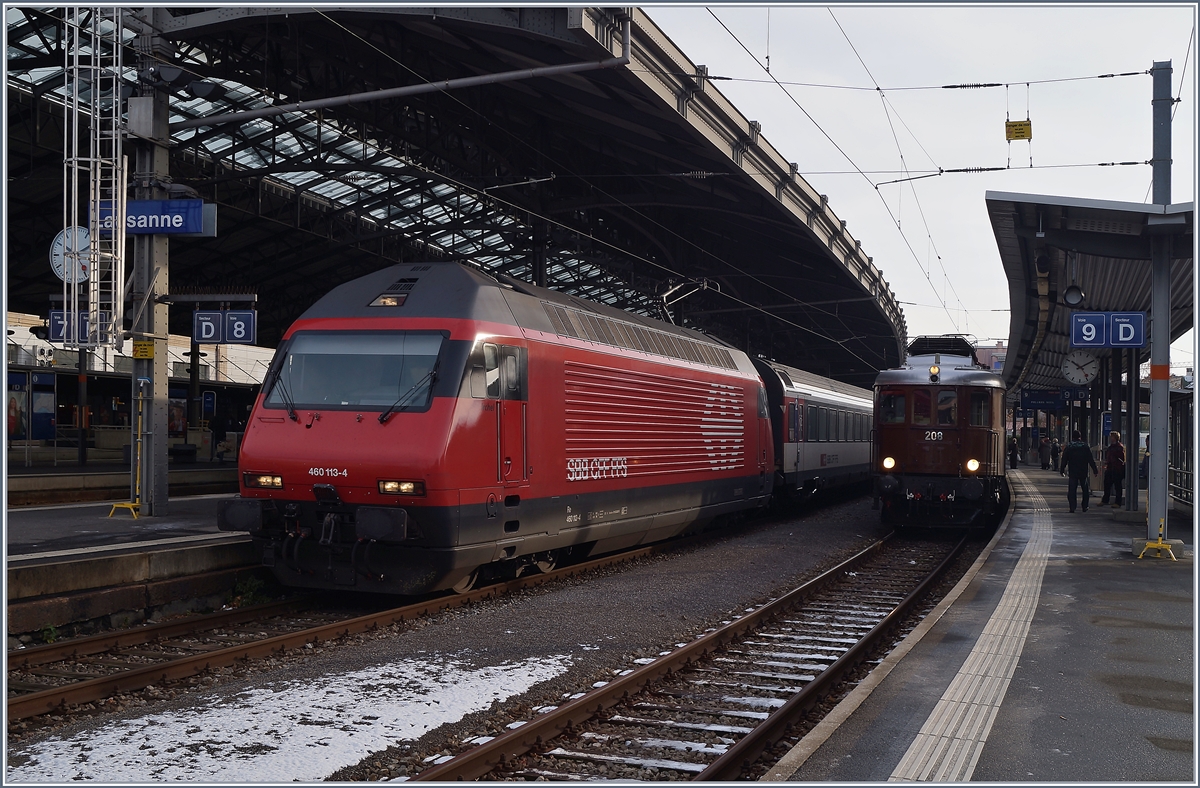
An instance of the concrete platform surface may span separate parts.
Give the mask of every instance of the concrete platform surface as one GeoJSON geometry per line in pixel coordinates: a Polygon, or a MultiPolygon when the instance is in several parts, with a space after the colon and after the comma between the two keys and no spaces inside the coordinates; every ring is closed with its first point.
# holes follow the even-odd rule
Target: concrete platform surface
{"type": "Polygon", "coordinates": [[[1172,517],[1168,537],[1186,542],[1176,560],[1131,554],[1131,540],[1145,535],[1145,525],[1118,521],[1095,497],[1088,512],[1068,513],[1065,480],[1056,473],[1030,468],[1012,473],[1015,509],[976,573],[960,583],[958,599],[940,609],[901,647],[909,653],[888,661],[830,716],[834,720],[802,741],[765,780],[864,782],[909,781],[1050,782],[1197,781],[1194,747],[1195,599],[1194,527],[1181,517],[1172,517]]]}
{"type": "Polygon", "coordinates": [[[10,565],[16,561],[50,560],[118,549],[143,549],[166,544],[180,544],[227,536],[217,529],[217,501],[234,496],[231,494],[170,498],[167,516],[133,518],[128,510],[119,509],[109,517],[112,503],[87,503],[7,508],[6,546],[10,565]]]}

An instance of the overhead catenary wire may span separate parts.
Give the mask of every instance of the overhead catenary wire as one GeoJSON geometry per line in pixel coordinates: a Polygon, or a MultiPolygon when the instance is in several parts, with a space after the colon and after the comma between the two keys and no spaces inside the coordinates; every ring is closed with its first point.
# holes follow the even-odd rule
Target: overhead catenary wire
{"type": "MultiPolygon", "coordinates": [[[[900,159],[900,166],[907,171],[907,164],[904,158],[903,151],[891,117],[892,113],[888,110],[889,105],[884,92],[878,85],[877,81],[838,19],[834,13],[832,7],[827,10],[859,61],[870,78],[876,85],[893,140],[897,148],[900,159]]],[[[965,310],[965,306],[955,287],[943,262],[941,256],[937,251],[934,240],[918,196],[916,190],[910,186],[910,189],[926,231],[927,239],[943,273],[943,281],[948,284],[956,299],[960,307],[965,310]]],[[[903,234],[899,220],[897,220],[897,228],[903,234]]],[[[898,119],[899,115],[897,110],[895,113],[898,119]]],[[[876,184],[877,191],[880,184],[876,184]]],[[[942,298],[943,304],[946,299],[942,298]]],[[[899,194],[903,193],[901,188],[899,194]]],[[[898,203],[898,213],[900,208],[898,203]]],[[[891,110],[895,111],[894,106],[891,110]]],[[[911,129],[908,133],[912,134],[911,129]]],[[[956,329],[959,327],[955,324],[956,329]]],[[[931,161],[933,157],[929,157],[931,161]]]]}
{"type": "MultiPolygon", "coordinates": [[[[815,311],[837,320],[851,334],[846,340],[840,340],[803,325],[788,320],[726,292],[720,292],[723,296],[751,310],[835,344],[866,365],[873,364],[846,345],[854,339],[865,345],[861,337],[857,337],[841,319],[837,312],[810,306],[815,311]]],[[[687,279],[688,275],[656,261],[632,253],[598,237],[580,231],[563,223],[489,193],[487,198],[507,205],[518,213],[534,217],[609,248],[622,255],[645,263],[674,276],[687,279]]],[[[767,282],[740,269],[694,241],[630,206],[618,197],[597,187],[597,191],[652,223],[703,254],[731,268],[738,273],[785,297],[794,299],[793,295],[767,282]]],[[[318,9],[324,18],[415,76],[424,79],[422,75],[318,9]]],[[[421,166],[413,162],[412,166],[436,176],[462,190],[478,194],[479,190],[444,174],[421,166]]],[[[444,92],[447,97],[478,116],[480,112],[448,92],[444,92]]],[[[498,127],[519,143],[533,149],[532,143],[508,130],[498,127]]],[[[562,162],[550,161],[568,175],[575,175],[574,171],[562,162]]],[[[538,150],[545,157],[545,150],[538,150]]]]}
{"type": "MultiPolygon", "coordinates": [[[[899,223],[890,206],[879,192],[878,188],[849,155],[783,85],[772,76],[772,80],[810,121],[814,126],[875,190],[893,222],[897,227],[901,237],[917,265],[924,274],[936,296],[937,292],[928,274],[921,265],[919,258],[907,237],[899,228],[899,223]]],[[[757,60],[745,45],[709,7],[708,12],[748,55],[757,60]]],[[[952,324],[958,329],[957,323],[947,307],[946,313],[952,324]]]]}
{"type": "MultiPolygon", "coordinates": [[[[780,84],[791,87],[805,87],[823,89],[870,92],[882,90],[890,92],[903,91],[954,90],[971,90],[1007,87],[1015,84],[1038,85],[1148,75],[1150,70],[1143,70],[1087,76],[1025,80],[1018,79],[987,82],[917,86],[901,86],[885,87],[845,85],[779,80],[780,84]]],[[[774,84],[775,80],[708,74],[700,78],[712,81],[728,81],[757,84],[774,84]]],[[[683,78],[697,78],[697,74],[676,73],[670,72],[672,76],[683,78]]],[[[644,69],[629,69],[645,73],[663,73],[644,69]]]]}

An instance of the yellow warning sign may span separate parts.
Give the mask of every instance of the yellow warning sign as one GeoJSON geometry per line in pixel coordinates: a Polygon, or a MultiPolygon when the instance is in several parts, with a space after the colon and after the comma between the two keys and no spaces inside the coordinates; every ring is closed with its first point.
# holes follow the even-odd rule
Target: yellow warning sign
{"type": "Polygon", "coordinates": [[[135,340],[133,343],[133,350],[132,357],[135,359],[154,359],[154,341],[141,341],[135,340]]]}
{"type": "Polygon", "coordinates": [[[1017,140],[1028,140],[1032,139],[1032,125],[1030,120],[1022,121],[1006,121],[1006,138],[1008,141],[1017,140]]]}

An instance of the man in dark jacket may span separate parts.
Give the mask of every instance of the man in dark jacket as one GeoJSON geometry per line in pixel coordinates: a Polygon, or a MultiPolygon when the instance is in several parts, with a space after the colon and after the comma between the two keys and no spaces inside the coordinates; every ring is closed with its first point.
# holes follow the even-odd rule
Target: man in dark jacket
{"type": "Polygon", "coordinates": [[[1109,504],[1111,489],[1115,488],[1115,502],[1111,505],[1118,507],[1122,505],[1123,482],[1125,473],[1125,465],[1126,459],[1125,448],[1120,441],[1120,432],[1112,431],[1109,436],[1110,442],[1105,453],[1104,493],[1101,501],[1102,505],[1109,504]]]}
{"type": "Polygon", "coordinates": [[[1077,486],[1082,485],[1082,509],[1085,513],[1088,509],[1090,494],[1089,465],[1092,473],[1098,473],[1098,469],[1092,457],[1090,448],[1084,443],[1080,431],[1072,431],[1072,440],[1063,451],[1059,470],[1064,476],[1069,472],[1069,479],[1068,500],[1070,513],[1076,512],[1076,494],[1077,486]]]}

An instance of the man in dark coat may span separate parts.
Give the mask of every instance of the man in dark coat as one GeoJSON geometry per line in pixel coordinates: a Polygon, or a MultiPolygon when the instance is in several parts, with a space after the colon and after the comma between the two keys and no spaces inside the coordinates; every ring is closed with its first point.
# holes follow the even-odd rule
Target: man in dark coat
{"type": "Polygon", "coordinates": [[[1076,429],[1072,434],[1072,440],[1064,449],[1059,469],[1061,474],[1069,476],[1068,502],[1070,512],[1075,512],[1077,499],[1076,494],[1077,486],[1082,486],[1082,509],[1085,513],[1088,509],[1090,496],[1089,467],[1092,473],[1098,473],[1097,467],[1092,456],[1090,448],[1084,443],[1080,432],[1076,429]]]}
{"type": "Polygon", "coordinates": [[[1110,489],[1115,488],[1115,501],[1112,505],[1118,507],[1122,505],[1123,482],[1125,473],[1126,454],[1124,445],[1120,442],[1120,432],[1112,431],[1109,436],[1110,442],[1105,453],[1104,493],[1101,501],[1102,505],[1109,504],[1110,496],[1110,489]]]}

